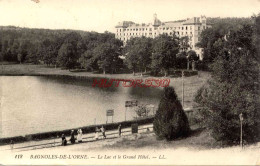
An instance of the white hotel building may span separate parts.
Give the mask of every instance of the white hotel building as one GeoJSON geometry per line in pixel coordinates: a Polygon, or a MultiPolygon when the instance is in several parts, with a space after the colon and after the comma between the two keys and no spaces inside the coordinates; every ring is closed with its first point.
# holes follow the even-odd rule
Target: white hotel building
{"type": "Polygon", "coordinates": [[[175,35],[181,38],[187,36],[189,39],[189,46],[190,44],[192,50],[196,51],[200,58],[200,59],[204,58],[202,56],[202,50],[199,48],[195,47],[196,44],[199,40],[201,32],[205,29],[211,27],[211,25],[207,24],[207,20],[205,16],[198,17],[194,17],[189,19],[177,21],[174,21],[162,22],[158,19],[156,14],[154,14],[154,18],[152,23],[147,24],[141,23],[143,24],[138,24],[131,21],[127,21],[119,22],[116,28],[115,38],[122,40],[125,45],[127,41],[131,38],[144,36],[147,37],[154,38],[160,35],[161,34],[175,35]]]}

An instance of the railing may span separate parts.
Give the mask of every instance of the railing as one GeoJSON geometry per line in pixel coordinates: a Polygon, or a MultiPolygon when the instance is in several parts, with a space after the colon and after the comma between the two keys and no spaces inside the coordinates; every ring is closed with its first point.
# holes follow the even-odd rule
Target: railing
{"type": "MultiPolygon", "coordinates": [[[[55,138],[51,140],[49,141],[51,142],[46,143],[31,145],[27,146],[23,146],[14,148],[3,149],[3,150],[22,151],[34,150],[38,149],[49,148],[54,147],[61,146],[62,141],[56,141],[57,139],[61,139],[59,138],[55,138]]],[[[80,144],[85,143],[99,141],[104,139],[100,139],[96,140],[94,137],[94,133],[88,133],[88,135],[93,134],[90,136],[82,137],[83,141],[82,143],[74,143],[76,144],[80,144]]],[[[111,132],[112,131],[107,131],[106,135],[107,137],[107,139],[111,139],[118,138],[119,136],[118,130],[114,130],[111,132]]],[[[145,130],[149,129],[151,132],[153,129],[153,125],[149,125],[149,126],[138,128],[138,133],[140,130],[142,134],[145,130]]],[[[131,135],[131,129],[127,128],[127,130],[123,130],[121,133],[122,136],[127,136],[131,135]]],[[[102,135],[98,136],[101,137],[102,137],[102,135]]],[[[72,144],[67,144],[70,145],[74,145],[72,144]]],[[[45,140],[48,141],[50,140],[45,140]]]]}

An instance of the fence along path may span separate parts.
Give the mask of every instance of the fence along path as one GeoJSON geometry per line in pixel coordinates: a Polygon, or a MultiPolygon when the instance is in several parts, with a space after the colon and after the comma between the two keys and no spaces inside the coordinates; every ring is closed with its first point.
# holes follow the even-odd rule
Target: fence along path
{"type": "MultiPolygon", "coordinates": [[[[37,141],[32,141],[16,144],[15,143],[12,150],[10,146],[11,145],[7,145],[1,146],[0,152],[1,151],[11,151],[16,152],[34,150],[39,149],[50,148],[54,147],[61,146],[61,139],[60,137],[58,138],[54,138],[45,140],[37,141]]],[[[95,140],[95,133],[91,133],[85,134],[83,132],[83,142],[81,143],[77,143],[77,142],[74,144],[83,144],[88,142],[92,142],[104,140],[101,132],[99,132],[99,139],[97,140],[95,140]]],[[[107,139],[112,139],[117,138],[120,136],[118,134],[118,130],[108,130],[107,129],[106,134],[107,139]]],[[[153,131],[153,124],[146,124],[148,125],[144,125],[138,126],[138,133],[143,133],[147,131],[148,128],[151,131],[153,131]]],[[[127,128],[122,128],[121,136],[128,136],[132,134],[131,126],[127,128]]],[[[74,145],[69,142],[70,136],[67,136],[66,138],[68,142],[68,145],[74,145]]]]}

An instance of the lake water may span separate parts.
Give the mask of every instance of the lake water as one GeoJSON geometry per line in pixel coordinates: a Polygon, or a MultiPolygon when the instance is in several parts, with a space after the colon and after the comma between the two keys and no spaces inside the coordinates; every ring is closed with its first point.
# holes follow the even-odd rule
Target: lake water
{"type": "MultiPolygon", "coordinates": [[[[69,77],[39,76],[0,76],[0,112],[1,110],[0,118],[1,122],[0,137],[8,137],[50,131],[81,127],[89,125],[106,123],[106,109],[114,109],[114,122],[124,121],[125,117],[125,101],[130,100],[138,100],[140,104],[151,104],[158,105],[162,91],[162,89],[157,88],[119,87],[112,86],[107,88],[92,87],[93,79],[78,79],[69,77]]],[[[127,120],[133,119],[136,115],[133,109],[127,109],[127,120]]],[[[111,122],[112,118],[108,118],[108,122],[111,122]]]]}

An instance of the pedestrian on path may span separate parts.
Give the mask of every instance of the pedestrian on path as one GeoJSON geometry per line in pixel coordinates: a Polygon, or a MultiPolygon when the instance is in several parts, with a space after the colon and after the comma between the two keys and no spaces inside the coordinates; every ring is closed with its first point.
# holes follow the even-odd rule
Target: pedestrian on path
{"type": "Polygon", "coordinates": [[[97,126],[95,129],[95,140],[98,140],[99,134],[99,130],[97,126]]]}
{"type": "Polygon", "coordinates": [[[70,140],[71,144],[74,144],[75,142],[74,130],[71,130],[71,136],[70,140]]]}
{"type": "Polygon", "coordinates": [[[77,134],[78,132],[77,139],[78,143],[81,143],[82,142],[82,138],[83,134],[81,129],[78,129],[77,134]]]}
{"type": "Polygon", "coordinates": [[[122,130],[121,124],[119,124],[118,129],[119,137],[121,137],[121,128],[122,130]]]}
{"type": "Polygon", "coordinates": [[[62,146],[66,146],[67,145],[67,141],[65,135],[63,133],[61,139],[62,137],[62,146]]]}
{"type": "Polygon", "coordinates": [[[10,147],[12,151],[14,146],[14,141],[12,139],[10,142],[10,147]]]}
{"type": "Polygon", "coordinates": [[[101,130],[102,134],[104,139],[106,139],[105,130],[106,129],[102,126],[100,130],[101,130]]]}

